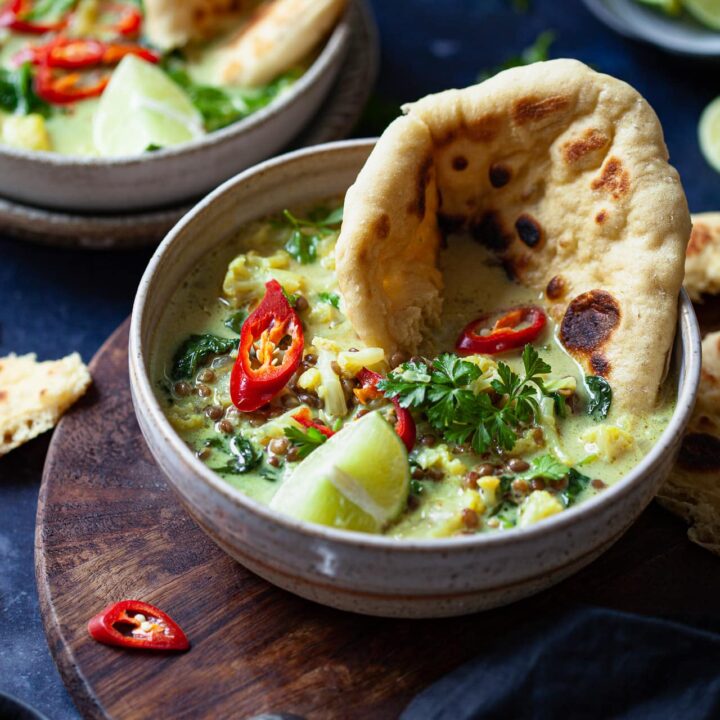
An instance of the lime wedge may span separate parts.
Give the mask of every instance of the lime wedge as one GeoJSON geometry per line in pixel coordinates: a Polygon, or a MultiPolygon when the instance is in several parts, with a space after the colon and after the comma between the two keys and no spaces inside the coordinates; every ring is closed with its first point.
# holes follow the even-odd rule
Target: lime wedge
{"type": "Polygon", "coordinates": [[[720,96],[709,104],[705,109],[702,114],[699,122],[698,131],[699,142],[702,153],[709,164],[720,173],[720,96]]]}
{"type": "Polygon", "coordinates": [[[681,0],[684,7],[700,22],[710,28],[716,30],[720,30],[720,0],[681,0]]]}
{"type": "Polygon", "coordinates": [[[638,0],[643,4],[650,6],[659,10],[668,15],[675,16],[680,14],[682,7],[681,0],[638,0]]]}
{"type": "Polygon", "coordinates": [[[269,506],[274,509],[302,520],[334,527],[371,533],[380,531],[386,523],[397,517],[406,505],[409,486],[409,467],[406,449],[394,430],[378,412],[373,412],[347,426],[327,441],[301,462],[275,495],[269,506]]]}
{"type": "Polygon", "coordinates": [[[178,86],[158,67],[129,54],[120,62],[100,100],[93,122],[93,139],[100,156],[112,157],[138,155],[150,148],[166,147],[190,141],[203,135],[202,118],[184,91],[178,86]]]}

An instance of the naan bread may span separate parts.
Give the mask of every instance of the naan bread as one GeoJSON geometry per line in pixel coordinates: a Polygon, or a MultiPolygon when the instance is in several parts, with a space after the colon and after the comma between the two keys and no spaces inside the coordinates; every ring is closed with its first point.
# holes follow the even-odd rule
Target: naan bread
{"type": "Polygon", "coordinates": [[[702,300],[702,294],[716,294],[720,292],[720,212],[709,212],[692,215],[693,226],[685,262],[685,275],[684,286],[693,301],[698,302],[702,300]]]}
{"type": "Polygon", "coordinates": [[[64,412],[84,394],[91,382],[89,373],[79,354],[75,353],[57,361],[37,362],[35,354],[21,356],[13,355],[0,359],[0,456],[53,427],[64,412]]]}
{"type": "Polygon", "coordinates": [[[665,372],[674,335],[686,245],[690,234],[690,217],[678,174],[669,164],[660,124],[646,101],[630,86],[573,60],[556,60],[506,71],[477,86],[431,95],[405,108],[406,115],[387,128],[345,199],[345,216],[336,252],[337,275],[349,318],[361,338],[370,345],[383,347],[388,355],[397,350],[415,352],[441,315],[442,289],[436,261],[443,234],[461,228],[498,253],[519,281],[544,292],[565,346],[590,373],[605,376],[613,386],[616,409],[646,410],[653,406],[665,372]]]}
{"type": "Polygon", "coordinates": [[[702,344],[702,372],[696,406],[679,454],[678,461],[669,478],[658,494],[657,499],[666,508],[685,519],[691,526],[687,534],[692,541],[720,555],[720,331],[707,335],[702,344]]]}
{"type": "Polygon", "coordinates": [[[305,58],[332,29],[345,9],[346,0],[273,0],[262,5],[251,20],[227,45],[223,52],[224,58],[220,66],[222,82],[242,86],[256,86],[267,84],[305,58]]]}
{"type": "Polygon", "coordinates": [[[257,0],[144,0],[144,9],[145,15],[144,32],[152,44],[163,50],[168,50],[185,46],[189,41],[209,39],[239,20],[257,5],[257,0]]]}

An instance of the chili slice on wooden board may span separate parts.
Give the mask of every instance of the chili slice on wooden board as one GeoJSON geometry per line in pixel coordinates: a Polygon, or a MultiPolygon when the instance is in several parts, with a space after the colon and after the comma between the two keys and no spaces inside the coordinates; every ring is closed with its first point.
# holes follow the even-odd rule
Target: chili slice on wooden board
{"type": "Polygon", "coordinates": [[[299,366],[303,354],[304,344],[302,325],[299,317],[288,301],[280,284],[274,279],[266,282],[266,292],[263,299],[242,325],[238,356],[231,375],[230,392],[234,405],[243,412],[251,412],[267,404],[286,386],[299,366]]]}
{"type": "MultiPolygon", "coordinates": [[[[395,425],[395,430],[409,452],[414,447],[416,439],[416,426],[413,418],[409,410],[401,406],[398,398],[392,398],[391,402],[395,405],[397,419],[395,425]]],[[[377,387],[378,382],[383,379],[381,375],[363,367],[356,377],[361,382],[361,388],[354,391],[359,400],[364,404],[370,400],[384,395],[377,387]]]]}
{"type": "Polygon", "coordinates": [[[190,644],[185,634],[176,622],[160,609],[148,603],[135,600],[124,600],[109,606],[89,621],[88,630],[91,637],[101,643],[125,648],[167,651],[183,651],[189,649],[190,644]]]}
{"type": "Polygon", "coordinates": [[[467,325],[461,333],[456,342],[456,349],[458,353],[463,355],[476,354],[497,354],[521,347],[536,340],[547,324],[547,317],[544,311],[538,306],[519,306],[500,313],[489,313],[481,316],[467,325]],[[477,331],[484,329],[488,332],[482,334],[477,331]],[[515,329],[522,324],[526,324],[524,328],[515,329]],[[494,323],[490,324],[494,318],[498,318],[494,323]]]}

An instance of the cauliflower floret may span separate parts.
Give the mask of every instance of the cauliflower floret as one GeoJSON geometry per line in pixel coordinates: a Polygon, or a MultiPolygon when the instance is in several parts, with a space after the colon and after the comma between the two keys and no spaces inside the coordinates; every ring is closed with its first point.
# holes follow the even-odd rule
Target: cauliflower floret
{"type": "Polygon", "coordinates": [[[560,501],[546,490],[535,490],[525,500],[520,508],[518,526],[521,527],[527,527],[562,511],[563,507],[560,501]]]}
{"type": "Polygon", "coordinates": [[[41,115],[35,114],[27,115],[12,115],[5,117],[2,123],[2,141],[9,146],[21,149],[41,151],[51,151],[51,143],[44,119],[41,115]]]}
{"type": "Polygon", "coordinates": [[[443,471],[443,473],[457,476],[464,475],[466,471],[465,465],[458,459],[453,457],[448,448],[443,445],[436,447],[421,448],[415,458],[418,465],[425,470],[433,468],[443,471]]]}
{"type": "Polygon", "coordinates": [[[355,375],[364,367],[372,369],[385,363],[385,353],[383,349],[378,347],[362,348],[356,352],[342,351],[338,353],[338,363],[341,369],[348,374],[355,375]]]}
{"type": "Polygon", "coordinates": [[[602,425],[588,429],[581,435],[581,439],[585,444],[585,449],[588,454],[595,454],[609,462],[613,462],[630,450],[635,443],[633,435],[617,425],[602,425]]]}

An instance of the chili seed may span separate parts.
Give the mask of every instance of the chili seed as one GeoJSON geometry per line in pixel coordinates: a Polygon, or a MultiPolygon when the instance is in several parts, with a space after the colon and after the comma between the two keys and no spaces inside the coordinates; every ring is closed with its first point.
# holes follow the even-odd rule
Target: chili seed
{"type": "Polygon", "coordinates": [[[462,521],[465,526],[470,529],[474,529],[478,527],[480,522],[479,517],[476,511],[469,508],[465,508],[462,512],[462,521]]]}
{"type": "Polygon", "coordinates": [[[217,423],[217,429],[221,432],[226,434],[230,434],[234,431],[234,427],[233,423],[226,419],[224,419],[217,423]]]}
{"type": "Polygon", "coordinates": [[[199,384],[196,388],[197,394],[201,397],[208,397],[212,395],[212,391],[207,385],[203,384],[199,384]]]}
{"type": "Polygon", "coordinates": [[[477,482],[480,476],[478,472],[474,471],[469,471],[464,477],[464,483],[466,488],[471,489],[477,489],[478,486],[477,482]]]}
{"type": "Polygon", "coordinates": [[[280,461],[278,457],[274,456],[272,456],[268,458],[268,464],[272,466],[273,467],[277,467],[280,465],[280,461]]]}
{"type": "Polygon", "coordinates": [[[511,458],[507,463],[508,469],[512,472],[518,473],[523,472],[529,469],[530,465],[525,461],[519,458],[511,458]]]}
{"type": "Polygon", "coordinates": [[[432,447],[436,444],[437,440],[434,435],[429,434],[421,436],[420,442],[423,446],[428,447],[432,447]]]}
{"type": "Polygon", "coordinates": [[[302,295],[298,295],[295,304],[295,310],[298,312],[303,312],[309,308],[309,304],[306,298],[302,295]]]}
{"type": "Polygon", "coordinates": [[[212,405],[205,408],[205,413],[207,417],[214,421],[220,420],[223,416],[224,412],[222,407],[217,405],[212,405]]]}
{"type": "Polygon", "coordinates": [[[407,361],[409,357],[408,354],[400,351],[393,353],[390,359],[390,365],[393,369],[401,365],[407,361]]]}
{"type": "Polygon", "coordinates": [[[277,455],[283,455],[287,453],[289,445],[289,442],[287,438],[275,438],[270,442],[268,446],[271,452],[277,455]]]}
{"type": "Polygon", "coordinates": [[[475,468],[475,471],[479,477],[493,475],[495,471],[495,469],[493,465],[489,463],[483,463],[475,468]]]}
{"type": "Polygon", "coordinates": [[[603,489],[607,487],[606,483],[600,479],[593,479],[591,482],[592,487],[595,489],[599,490],[603,489]]]}
{"type": "Polygon", "coordinates": [[[216,376],[214,372],[209,369],[204,369],[198,376],[198,381],[205,383],[212,383],[216,380],[216,376]]]}
{"type": "Polygon", "coordinates": [[[180,381],[175,384],[174,389],[175,392],[178,396],[185,397],[191,394],[192,388],[190,384],[184,381],[180,381]]]}

